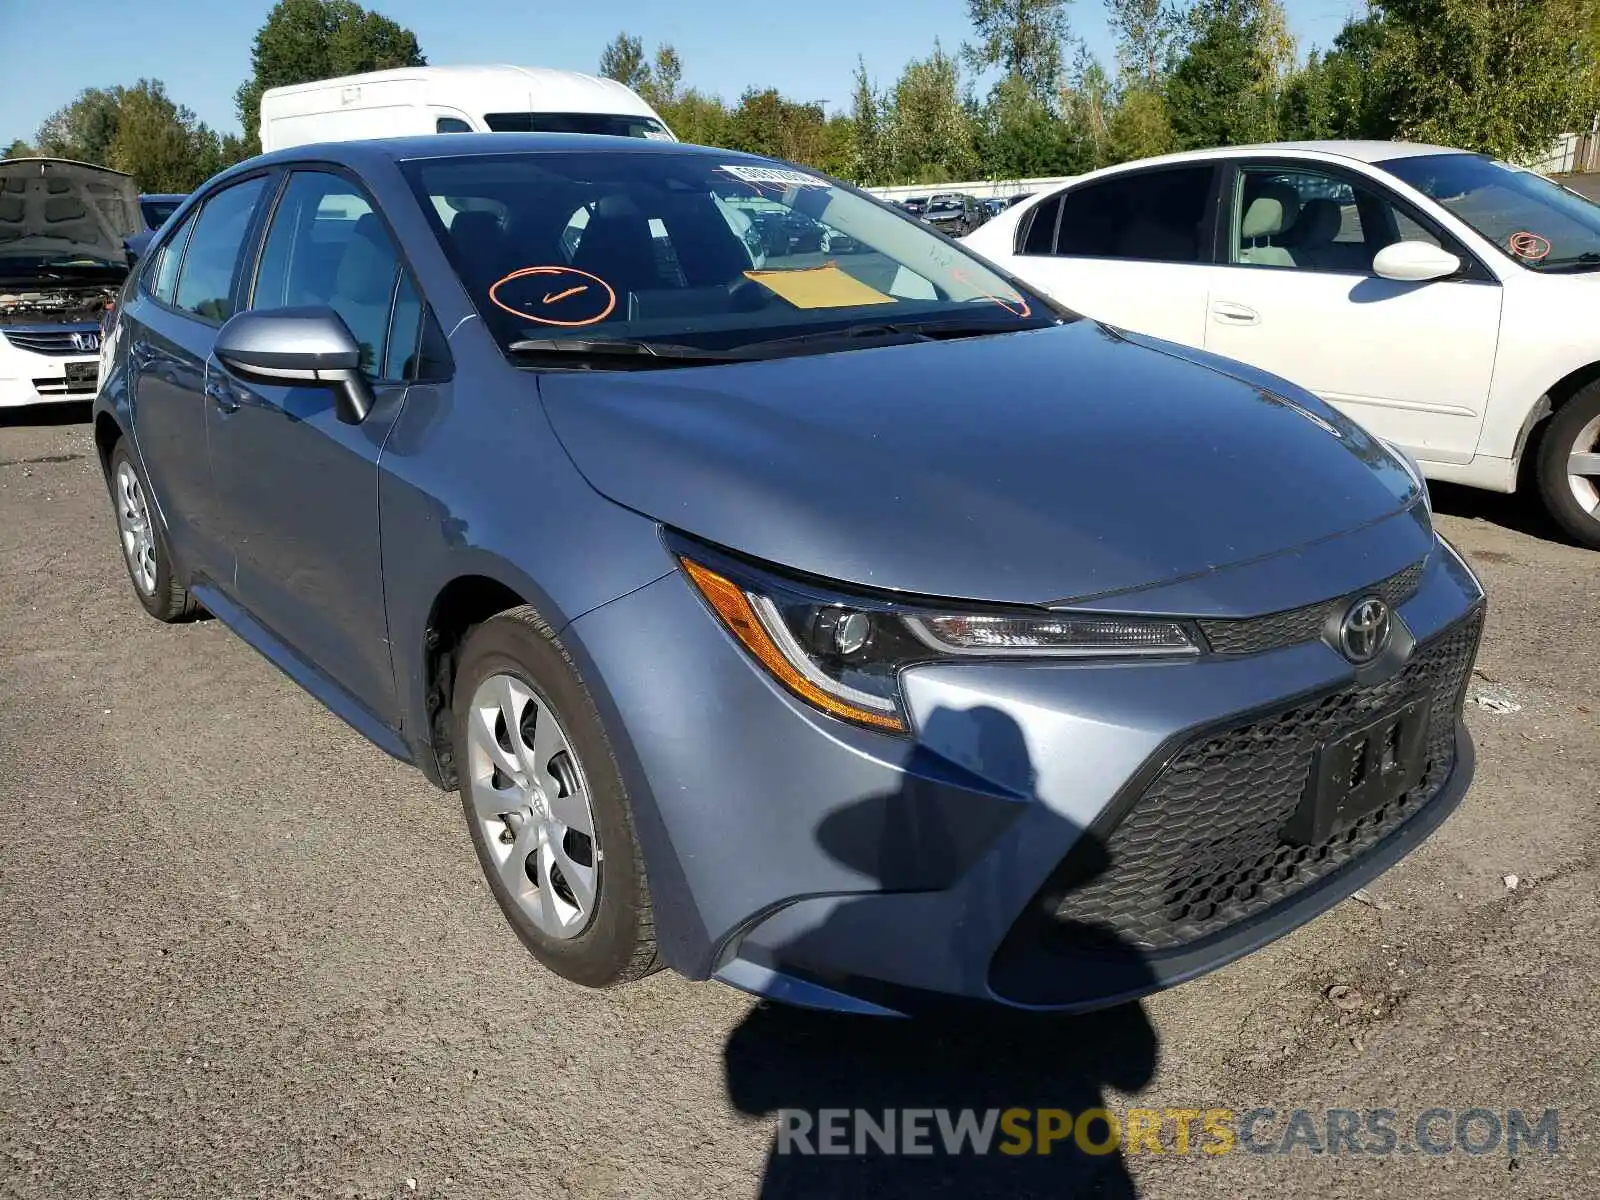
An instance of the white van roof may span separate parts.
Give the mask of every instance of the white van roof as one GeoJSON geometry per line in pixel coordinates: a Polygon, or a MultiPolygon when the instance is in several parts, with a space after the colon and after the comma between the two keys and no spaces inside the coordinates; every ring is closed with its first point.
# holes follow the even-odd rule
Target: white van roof
{"type": "Polygon", "coordinates": [[[657,115],[644,100],[626,86],[614,80],[566,70],[508,65],[472,65],[468,66],[429,66],[390,69],[268,89],[262,97],[283,98],[326,90],[333,86],[355,87],[402,82],[420,83],[437,90],[437,103],[450,104],[449,96],[470,93],[479,112],[505,111],[589,112],[649,116],[657,115]]]}

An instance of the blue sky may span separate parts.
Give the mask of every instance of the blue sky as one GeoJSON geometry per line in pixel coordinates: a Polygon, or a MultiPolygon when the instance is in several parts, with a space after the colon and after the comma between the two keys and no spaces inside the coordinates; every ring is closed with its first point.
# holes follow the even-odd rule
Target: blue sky
{"type": "MultiPolygon", "coordinates": [[[[685,82],[734,100],[747,85],[775,86],[794,100],[828,101],[830,109],[846,107],[858,52],[879,84],[890,83],[910,58],[927,54],[937,37],[951,50],[969,35],[963,0],[916,0],[871,4],[853,0],[816,0],[784,7],[730,5],[696,0],[666,6],[658,0],[613,0],[603,4],[517,0],[382,0],[367,4],[414,30],[429,61],[438,64],[504,62],[594,71],[602,48],[620,29],[641,36],[650,50],[661,40],[676,45],[685,65],[685,82]]],[[[30,139],[42,119],[85,87],[130,83],[144,76],[164,80],[171,95],[217,129],[237,130],[232,94],[249,70],[249,46],[272,0],[34,0],[0,0],[0,147],[19,135],[30,139]]],[[[1327,44],[1362,0],[1285,0],[1301,50],[1327,44]]],[[[1108,63],[1112,48],[1099,0],[1078,0],[1068,9],[1074,27],[1108,63]]]]}

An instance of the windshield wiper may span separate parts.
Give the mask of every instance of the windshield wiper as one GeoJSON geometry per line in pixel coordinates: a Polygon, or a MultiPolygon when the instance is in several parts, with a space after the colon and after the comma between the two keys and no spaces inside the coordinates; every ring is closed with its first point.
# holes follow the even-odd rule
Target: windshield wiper
{"type": "Polygon", "coordinates": [[[1537,265],[1537,269],[1542,273],[1580,271],[1600,269],[1600,252],[1589,251],[1577,255],[1555,259],[1547,259],[1537,265]]]}
{"type": "Polygon", "coordinates": [[[587,358],[632,360],[632,365],[643,367],[738,361],[743,355],[704,349],[688,345],[662,342],[567,338],[531,338],[510,343],[507,348],[511,353],[533,357],[546,354],[587,358]]]}
{"type": "Polygon", "coordinates": [[[980,336],[1019,330],[1007,324],[993,322],[955,321],[946,319],[907,322],[875,323],[740,344],[736,349],[739,354],[756,354],[830,343],[873,343],[920,342],[980,336]]]}

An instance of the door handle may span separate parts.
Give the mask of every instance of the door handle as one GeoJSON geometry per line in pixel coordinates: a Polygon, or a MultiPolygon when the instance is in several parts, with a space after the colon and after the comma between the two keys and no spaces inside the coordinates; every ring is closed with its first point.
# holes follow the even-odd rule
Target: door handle
{"type": "Polygon", "coordinates": [[[1260,324],[1260,314],[1254,309],[1239,303],[1227,301],[1217,301],[1212,304],[1213,319],[1222,324],[1247,326],[1260,324]]]}
{"type": "Polygon", "coordinates": [[[204,389],[205,393],[220,411],[227,413],[237,412],[240,407],[240,402],[235,392],[226,382],[218,379],[211,379],[206,382],[204,389]]]}

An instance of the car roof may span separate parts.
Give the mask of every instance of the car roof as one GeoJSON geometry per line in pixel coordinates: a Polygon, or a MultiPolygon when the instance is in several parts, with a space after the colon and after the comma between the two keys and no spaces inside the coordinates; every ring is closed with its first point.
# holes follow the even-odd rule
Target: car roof
{"type": "Polygon", "coordinates": [[[1407,142],[1368,140],[1309,140],[1248,144],[1186,151],[1122,163],[1107,170],[1154,164],[1210,161],[1222,158],[1249,157],[1282,153],[1340,158],[1372,164],[1399,158],[1446,154],[1471,155],[1475,152],[1444,146],[1407,142]]]}
{"type": "Polygon", "coordinates": [[[331,162],[360,168],[378,163],[494,155],[565,152],[672,154],[690,154],[735,162],[785,167],[791,164],[743,152],[645,138],[569,133],[520,133],[498,132],[433,134],[388,138],[301,144],[261,155],[229,168],[228,175],[277,164],[311,161],[331,162]]]}

